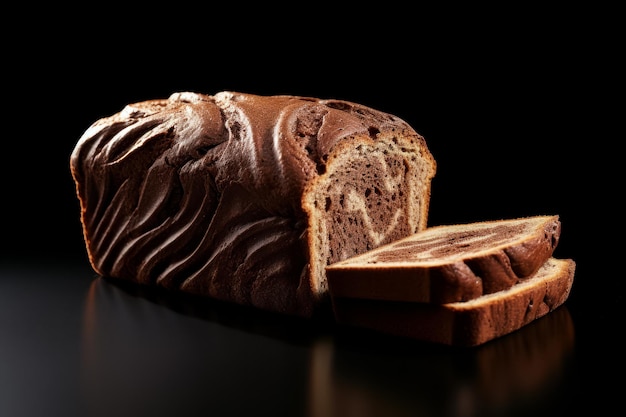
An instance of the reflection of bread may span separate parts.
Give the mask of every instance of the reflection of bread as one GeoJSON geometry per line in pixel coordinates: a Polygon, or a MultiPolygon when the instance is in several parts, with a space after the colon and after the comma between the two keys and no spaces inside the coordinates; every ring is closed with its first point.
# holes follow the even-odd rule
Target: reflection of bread
{"type": "Polygon", "coordinates": [[[420,231],[426,227],[431,184],[437,166],[422,137],[400,118],[350,102],[288,96],[265,97],[224,91],[213,96],[191,93],[177,93],[166,99],[134,103],[113,116],[96,121],[81,137],[71,156],[70,165],[81,207],[81,217],[88,255],[93,268],[101,275],[198,294],[274,311],[309,316],[328,298],[325,266],[420,231]]]}
{"type": "Polygon", "coordinates": [[[561,226],[558,216],[554,215],[433,227],[365,253],[329,266],[326,271],[332,296],[424,302],[445,303],[470,300],[479,296],[508,288],[536,272],[553,253],[560,238],[561,226]]]}
{"type": "Polygon", "coordinates": [[[367,327],[387,333],[433,342],[450,345],[475,346],[512,332],[540,317],[544,316],[564,303],[568,297],[573,283],[575,267],[575,262],[570,259],[562,260],[550,258],[536,273],[507,289],[478,297],[469,301],[443,304],[429,303],[383,301],[352,298],[333,298],[333,305],[338,323],[367,327]]]}
{"type": "Polygon", "coordinates": [[[473,386],[478,403],[511,404],[517,396],[545,394],[547,388],[557,385],[566,367],[566,361],[571,358],[574,348],[575,335],[574,324],[566,305],[531,323],[522,330],[513,333],[495,343],[486,344],[473,356],[475,362],[471,369],[475,372],[475,382],[473,386]]]}

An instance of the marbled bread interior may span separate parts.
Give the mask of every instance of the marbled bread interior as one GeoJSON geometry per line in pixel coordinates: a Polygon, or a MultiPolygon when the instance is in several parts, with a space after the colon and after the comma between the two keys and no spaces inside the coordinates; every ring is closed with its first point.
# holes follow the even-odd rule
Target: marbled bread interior
{"type": "Polygon", "coordinates": [[[538,270],[553,253],[560,239],[561,225],[558,215],[542,215],[530,217],[431,227],[412,235],[333,264],[326,268],[330,291],[333,296],[399,301],[446,303],[469,300],[508,288],[526,279],[538,270]]]}

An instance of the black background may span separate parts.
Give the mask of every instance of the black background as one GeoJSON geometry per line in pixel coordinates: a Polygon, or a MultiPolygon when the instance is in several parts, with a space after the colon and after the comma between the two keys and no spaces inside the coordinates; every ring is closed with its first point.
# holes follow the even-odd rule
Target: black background
{"type": "Polygon", "coordinates": [[[79,209],[69,168],[69,154],[84,131],[96,120],[118,112],[127,104],[186,90],[210,94],[225,90],[262,94],[289,94],[354,101],[401,117],[424,136],[438,164],[429,213],[430,225],[544,214],[560,214],[563,230],[555,256],[577,261],[576,280],[568,304],[575,322],[583,325],[579,348],[619,352],[624,304],[624,277],[620,263],[622,174],[619,160],[623,131],[612,129],[623,117],[619,56],[624,50],[614,43],[618,29],[609,10],[499,10],[455,9],[433,14],[386,5],[340,13],[338,6],[307,4],[294,11],[265,6],[256,10],[239,4],[231,10],[192,9],[179,4],[158,11],[143,8],[137,13],[111,6],[83,10],[43,9],[19,11],[7,18],[21,23],[4,35],[3,160],[1,165],[3,226],[1,264],[38,264],[58,268],[88,264],[79,221],[79,209]]]}
{"type": "MultiPolygon", "coordinates": [[[[321,7],[283,16],[270,6],[258,10],[203,13],[193,8],[171,7],[158,11],[107,8],[87,10],[38,9],[37,17],[16,16],[22,23],[18,32],[7,33],[5,40],[4,153],[2,171],[4,200],[2,206],[7,232],[2,242],[3,259],[42,257],[61,262],[82,262],[86,258],[78,218],[78,205],[69,169],[69,154],[84,131],[96,120],[120,111],[127,103],[168,96],[176,91],[193,91],[210,94],[225,90],[264,94],[289,94],[350,100],[392,113],[406,120],[425,137],[439,165],[433,186],[429,219],[431,225],[541,214],[560,214],[564,232],[556,255],[579,259],[581,268],[600,268],[596,255],[608,253],[621,225],[618,219],[621,188],[618,158],[622,133],[613,130],[620,100],[618,56],[612,48],[616,27],[611,25],[610,14],[586,10],[546,10],[530,17],[524,10],[501,12],[497,20],[476,9],[430,14],[390,7],[353,13],[321,7]]],[[[621,285],[616,277],[602,277],[603,285],[621,285]]]]}

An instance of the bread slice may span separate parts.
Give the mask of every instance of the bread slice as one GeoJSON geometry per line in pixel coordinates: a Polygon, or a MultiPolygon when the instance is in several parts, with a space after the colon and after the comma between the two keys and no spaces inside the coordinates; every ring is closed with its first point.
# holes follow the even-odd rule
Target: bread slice
{"type": "Polygon", "coordinates": [[[432,227],[407,237],[328,266],[326,270],[329,287],[332,296],[396,301],[446,303],[471,300],[483,295],[500,291],[519,283],[533,274],[551,257],[560,240],[561,224],[558,215],[543,215],[521,218],[432,227]]]}
{"type": "Polygon", "coordinates": [[[120,112],[94,122],[79,139],[69,161],[80,205],[80,215],[89,260],[97,273],[104,276],[196,294],[283,313],[312,316],[320,305],[328,312],[329,302],[325,266],[415,233],[426,227],[431,185],[437,167],[423,137],[397,116],[347,101],[290,96],[264,96],[226,91],[211,95],[189,92],[174,93],[170,97],[129,104],[120,112]]]}
{"type": "Polygon", "coordinates": [[[354,298],[332,297],[333,307],[336,320],[340,324],[367,328],[385,333],[429,342],[455,346],[476,346],[512,332],[547,314],[562,305],[568,298],[574,281],[575,263],[572,259],[562,259],[550,258],[539,270],[530,277],[507,289],[481,296],[469,301],[444,304],[402,302],[371,300],[354,298]]]}

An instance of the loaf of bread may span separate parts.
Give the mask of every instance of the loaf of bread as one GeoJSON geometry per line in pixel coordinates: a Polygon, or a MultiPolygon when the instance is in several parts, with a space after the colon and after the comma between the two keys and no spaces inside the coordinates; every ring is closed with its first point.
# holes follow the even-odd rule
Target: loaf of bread
{"type": "Polygon", "coordinates": [[[443,304],[377,300],[340,297],[332,298],[335,317],[339,324],[372,329],[383,333],[439,344],[468,347],[480,345],[517,330],[561,306],[568,299],[574,279],[575,263],[572,259],[560,259],[550,258],[531,276],[507,289],[480,296],[469,301],[443,304]]]}
{"type": "Polygon", "coordinates": [[[292,96],[262,96],[232,92],[208,95],[182,91],[169,97],[131,104],[118,113],[95,122],[82,135],[71,154],[70,165],[81,209],[80,215],[88,257],[95,271],[102,276],[172,289],[283,313],[312,317],[321,305],[329,306],[326,266],[426,229],[431,187],[437,167],[423,137],[399,117],[351,102],[292,96]]]}
{"type": "Polygon", "coordinates": [[[445,303],[471,300],[483,295],[507,289],[534,274],[552,255],[560,240],[561,224],[558,215],[543,215],[530,217],[431,227],[420,232],[334,264],[327,267],[327,277],[331,296],[399,301],[445,303]]]}

